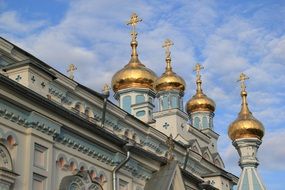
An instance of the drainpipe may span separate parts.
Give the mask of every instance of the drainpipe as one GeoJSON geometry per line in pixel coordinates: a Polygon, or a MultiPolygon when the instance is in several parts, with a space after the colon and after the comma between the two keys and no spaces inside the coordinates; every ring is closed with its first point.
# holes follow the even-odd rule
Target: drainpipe
{"type": "Polygon", "coordinates": [[[190,150],[190,146],[188,144],[186,147],[186,151],[187,151],[184,163],[183,169],[185,170],[186,168],[189,157],[190,150]]]}
{"type": "Polygon", "coordinates": [[[104,85],[102,92],[104,93],[102,93],[104,98],[103,107],[101,121],[101,126],[103,129],[105,121],[106,110],[109,94],[110,96],[110,91],[109,91],[110,89],[108,85],[106,83],[105,86],[104,85]]]}
{"type": "Polygon", "coordinates": [[[117,166],[116,166],[112,172],[113,184],[113,190],[117,190],[117,177],[116,173],[130,160],[131,156],[130,150],[129,149],[134,145],[128,144],[123,147],[127,150],[127,157],[117,166]]]}

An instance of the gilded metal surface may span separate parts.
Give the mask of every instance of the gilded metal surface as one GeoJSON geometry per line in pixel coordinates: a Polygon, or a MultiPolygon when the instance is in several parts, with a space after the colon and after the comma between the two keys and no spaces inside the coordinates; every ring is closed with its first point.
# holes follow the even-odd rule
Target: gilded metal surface
{"type": "Polygon", "coordinates": [[[215,102],[204,94],[201,87],[202,83],[200,72],[203,68],[200,64],[196,64],[194,71],[196,71],[196,82],[197,86],[196,93],[187,103],[186,106],[186,110],[188,114],[189,114],[196,111],[207,111],[214,112],[215,110],[215,102]]]}
{"type": "Polygon", "coordinates": [[[191,112],[202,111],[207,111],[214,112],[215,110],[215,103],[212,99],[208,98],[205,94],[201,93],[197,93],[187,102],[186,106],[186,110],[188,114],[193,113],[191,112]]]}
{"type": "Polygon", "coordinates": [[[133,67],[129,64],[115,74],[112,79],[112,85],[114,92],[116,92],[123,89],[130,88],[148,88],[153,89],[153,85],[156,79],[156,74],[152,71],[141,64],[137,64],[137,65],[133,67]]]}
{"type": "Polygon", "coordinates": [[[131,34],[132,38],[131,43],[132,50],[131,59],[127,65],[122,69],[120,70],[113,76],[112,81],[112,87],[114,92],[116,92],[123,89],[130,88],[145,88],[154,89],[154,83],[157,78],[156,74],[151,70],[147,68],[142,64],[138,58],[137,49],[138,43],[136,39],[137,37],[137,33],[135,29],[136,24],[141,21],[143,21],[134,13],[133,13],[130,20],[127,24],[132,26],[132,30],[131,34]]]}
{"type": "Polygon", "coordinates": [[[228,130],[228,134],[231,139],[233,141],[240,138],[257,138],[261,140],[264,135],[264,127],[262,123],[255,118],[253,116],[248,107],[247,100],[247,95],[245,83],[245,80],[249,79],[246,75],[242,73],[239,80],[237,80],[241,82],[241,93],[242,101],[241,110],[239,114],[237,119],[232,123],[230,125],[228,130]]]}
{"type": "Polygon", "coordinates": [[[131,25],[132,29],[131,33],[132,39],[132,40],[136,40],[137,34],[136,30],[136,26],[140,21],[141,23],[142,19],[138,17],[139,16],[135,13],[132,13],[130,20],[127,22],[127,25],[131,25]]]}
{"type": "Polygon", "coordinates": [[[162,75],[162,76],[157,79],[155,83],[155,88],[157,92],[160,91],[179,90],[177,91],[184,92],[186,84],[184,80],[174,72],[173,71],[171,65],[171,58],[170,53],[171,55],[170,48],[173,44],[174,45],[172,41],[168,39],[166,39],[162,47],[164,47],[166,51],[166,63],[167,65],[165,71],[162,75]]]}

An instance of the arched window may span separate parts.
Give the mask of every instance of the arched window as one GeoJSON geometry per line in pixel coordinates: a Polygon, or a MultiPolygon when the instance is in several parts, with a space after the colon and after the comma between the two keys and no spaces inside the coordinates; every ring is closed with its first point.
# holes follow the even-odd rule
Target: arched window
{"type": "Polygon", "coordinates": [[[67,176],[62,179],[60,185],[59,190],[80,190],[84,189],[93,190],[103,190],[102,186],[97,182],[93,181],[88,173],[84,171],[80,171],[75,175],[67,176]]]}
{"type": "Polygon", "coordinates": [[[195,117],[194,120],[194,125],[193,123],[194,127],[199,128],[200,124],[200,118],[199,117],[195,117]]]}
{"type": "Polygon", "coordinates": [[[204,129],[209,127],[207,117],[205,116],[204,115],[202,119],[202,123],[203,129],[204,129]]]}
{"type": "Polygon", "coordinates": [[[136,102],[137,104],[145,102],[145,97],[142,95],[137,95],[136,98],[136,102]]]}
{"type": "Polygon", "coordinates": [[[131,113],[131,96],[125,96],[124,98],[123,96],[123,101],[122,108],[129,113],[131,113]]]}
{"type": "Polygon", "coordinates": [[[163,111],[164,110],[168,109],[168,97],[167,96],[163,96],[162,107],[163,111]]]}
{"type": "Polygon", "coordinates": [[[0,179],[1,177],[0,184],[0,189],[8,189],[6,190],[12,189],[12,187],[15,182],[17,176],[18,176],[13,170],[12,159],[10,154],[8,150],[4,145],[0,143],[0,168],[1,174],[0,179]]]}
{"type": "Polygon", "coordinates": [[[171,107],[174,108],[178,108],[178,98],[176,96],[172,96],[171,99],[171,107]]]}

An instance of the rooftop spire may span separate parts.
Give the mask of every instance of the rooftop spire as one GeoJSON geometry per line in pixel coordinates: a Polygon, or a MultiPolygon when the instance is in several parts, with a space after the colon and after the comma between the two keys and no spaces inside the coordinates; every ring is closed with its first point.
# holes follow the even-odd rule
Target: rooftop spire
{"type": "Polygon", "coordinates": [[[132,13],[130,20],[127,23],[127,25],[131,25],[132,29],[131,34],[132,39],[131,42],[132,51],[131,58],[132,56],[131,62],[136,63],[137,63],[138,58],[137,49],[136,49],[138,45],[137,38],[136,26],[138,23],[142,21],[142,19],[138,17],[139,16],[135,13],[132,13]]]}
{"type": "Polygon", "coordinates": [[[163,45],[162,46],[164,49],[165,47],[166,59],[166,64],[167,62],[166,68],[166,72],[168,71],[172,71],[171,62],[171,56],[170,47],[174,45],[174,44],[170,39],[166,39],[163,45]]]}
{"type": "Polygon", "coordinates": [[[204,70],[204,67],[200,64],[198,63],[194,66],[196,67],[192,70],[195,71],[196,71],[196,78],[197,90],[196,88],[197,94],[202,94],[203,92],[202,93],[202,88],[201,86],[202,82],[200,72],[203,68],[204,70]]]}
{"type": "Polygon", "coordinates": [[[247,100],[247,93],[246,88],[245,81],[249,79],[250,78],[243,73],[241,73],[239,79],[236,81],[241,83],[241,89],[242,105],[241,110],[239,114],[240,116],[244,115],[248,115],[252,113],[249,110],[247,100]]]}

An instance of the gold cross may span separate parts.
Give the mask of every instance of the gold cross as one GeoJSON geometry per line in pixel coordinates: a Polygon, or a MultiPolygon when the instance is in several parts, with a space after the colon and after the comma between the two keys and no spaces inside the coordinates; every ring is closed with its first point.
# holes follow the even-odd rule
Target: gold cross
{"type": "Polygon", "coordinates": [[[108,84],[105,84],[103,87],[102,91],[104,94],[108,94],[110,90],[110,88],[108,84]]]}
{"type": "Polygon", "coordinates": [[[241,87],[242,91],[245,91],[246,87],[245,82],[245,80],[248,80],[250,78],[247,76],[243,73],[242,74],[241,72],[240,77],[237,81],[237,82],[241,82],[241,87]]]}
{"type": "Polygon", "coordinates": [[[67,72],[69,73],[69,77],[70,79],[74,79],[74,71],[78,69],[77,68],[74,64],[70,64],[68,69],[67,72]]]}
{"type": "Polygon", "coordinates": [[[136,13],[132,13],[130,20],[127,22],[127,25],[131,25],[132,26],[132,30],[131,35],[132,35],[132,39],[136,39],[137,34],[136,29],[137,28],[135,28],[138,23],[142,21],[142,19],[138,17],[138,15],[136,13]]]}
{"type": "Polygon", "coordinates": [[[202,66],[200,66],[202,65],[198,63],[194,66],[196,67],[192,70],[195,71],[196,71],[196,77],[198,81],[201,77],[200,72],[200,71],[205,68],[202,66]]]}
{"type": "Polygon", "coordinates": [[[165,47],[166,57],[170,57],[170,47],[175,44],[169,39],[166,39],[163,45],[162,46],[164,49],[165,47]]]}

